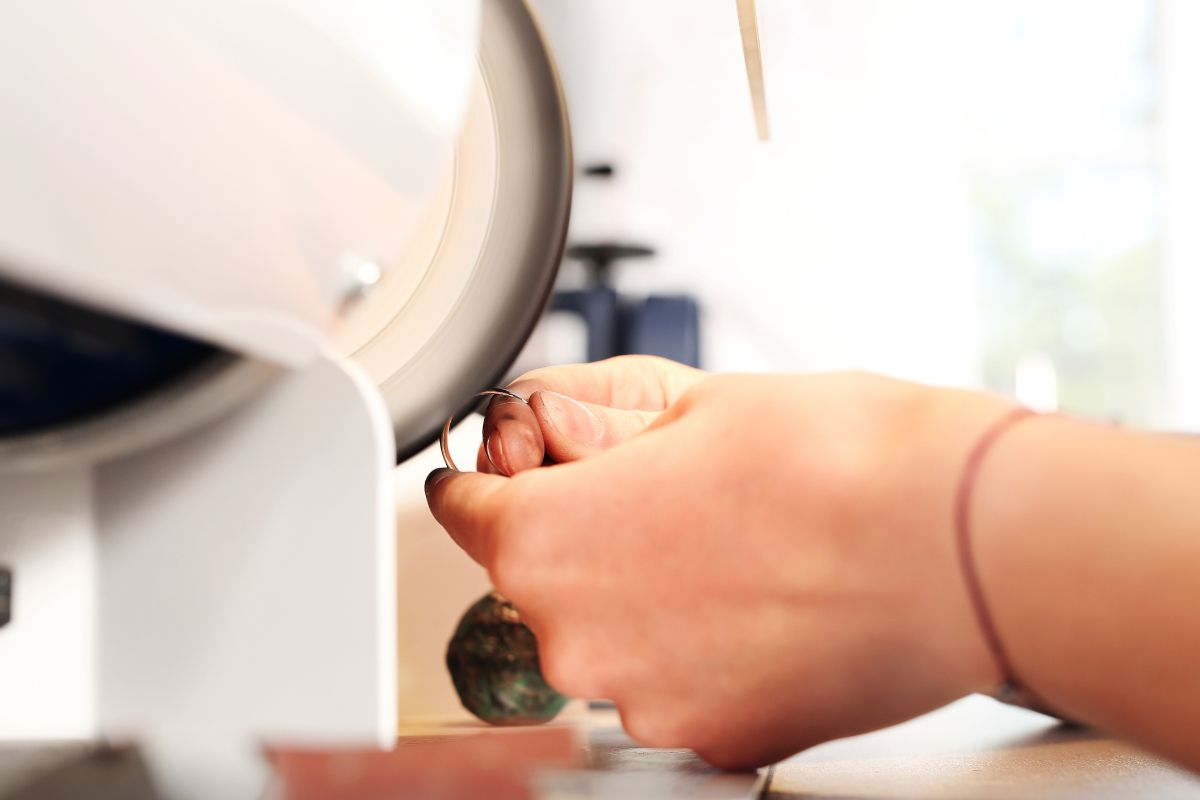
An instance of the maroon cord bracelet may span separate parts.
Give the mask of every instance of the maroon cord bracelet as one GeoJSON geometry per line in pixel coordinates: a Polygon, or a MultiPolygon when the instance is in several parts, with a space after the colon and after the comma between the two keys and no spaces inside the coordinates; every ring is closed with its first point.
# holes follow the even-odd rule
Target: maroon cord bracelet
{"type": "Polygon", "coordinates": [[[996,441],[1019,422],[1038,415],[1026,407],[1019,407],[1010,411],[995,422],[982,434],[970,451],[962,471],[955,499],[954,525],[960,563],[969,596],[982,634],[1001,675],[1001,683],[994,695],[997,699],[1022,705],[1035,705],[1036,701],[1021,684],[999,636],[981,587],[973,553],[970,520],[970,507],[976,479],[982,463],[996,441]]]}

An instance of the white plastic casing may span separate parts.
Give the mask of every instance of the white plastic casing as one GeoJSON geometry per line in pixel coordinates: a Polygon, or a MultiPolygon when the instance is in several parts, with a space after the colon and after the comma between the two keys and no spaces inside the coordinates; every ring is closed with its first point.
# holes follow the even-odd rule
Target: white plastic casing
{"type": "Polygon", "coordinates": [[[0,4],[0,108],[0,276],[197,337],[259,359],[294,367],[313,357],[355,280],[354,265],[363,259],[385,264],[397,258],[448,162],[474,73],[479,21],[478,0],[43,0],[0,4]]]}

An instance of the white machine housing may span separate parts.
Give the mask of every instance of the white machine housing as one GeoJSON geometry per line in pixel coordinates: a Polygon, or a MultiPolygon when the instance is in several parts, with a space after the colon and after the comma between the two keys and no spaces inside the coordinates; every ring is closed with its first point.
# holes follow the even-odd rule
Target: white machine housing
{"type": "Polygon", "coordinates": [[[0,98],[7,112],[0,130],[0,262],[5,276],[258,358],[297,367],[313,357],[325,339],[364,259],[386,264],[398,258],[448,165],[473,79],[479,15],[478,0],[110,0],[50,0],[0,9],[0,98]]]}
{"type": "Polygon", "coordinates": [[[121,435],[119,446],[77,450],[74,457],[0,459],[0,564],[13,572],[11,621],[0,629],[0,742],[129,739],[141,745],[161,786],[172,798],[261,796],[267,772],[259,752],[265,742],[388,746],[396,737],[396,627],[393,514],[389,474],[395,460],[391,419],[374,383],[327,344],[341,311],[378,268],[398,259],[443,177],[475,75],[479,6],[474,0],[48,0],[0,8],[0,106],[0,279],[193,337],[228,350],[253,377],[233,402],[201,403],[210,412],[166,415],[151,436],[121,435]]]}

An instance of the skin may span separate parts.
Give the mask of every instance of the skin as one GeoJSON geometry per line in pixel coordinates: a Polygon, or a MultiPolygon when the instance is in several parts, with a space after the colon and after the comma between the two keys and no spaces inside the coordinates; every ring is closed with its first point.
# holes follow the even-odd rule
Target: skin
{"type": "MultiPolygon", "coordinates": [[[[997,685],[1002,677],[978,625],[959,564],[953,529],[953,495],[973,443],[1012,406],[997,396],[921,386],[869,375],[710,375],[660,359],[627,356],[595,364],[537,370],[511,385],[530,402],[495,401],[486,416],[478,473],[433,472],[426,483],[431,510],[458,544],[488,570],[496,587],[519,607],[537,636],[548,683],[570,696],[612,698],[631,736],[650,746],[691,748],[717,767],[744,768],[767,764],[819,742],[892,724],[997,685]]],[[[995,443],[979,473],[971,508],[972,537],[980,581],[1005,649],[1022,684],[1049,707],[1140,742],[1197,769],[1200,760],[1200,625],[1196,624],[1200,559],[1200,505],[1190,501],[1200,468],[1200,447],[1181,439],[1143,434],[1058,417],[1024,420],[995,443]]]]}

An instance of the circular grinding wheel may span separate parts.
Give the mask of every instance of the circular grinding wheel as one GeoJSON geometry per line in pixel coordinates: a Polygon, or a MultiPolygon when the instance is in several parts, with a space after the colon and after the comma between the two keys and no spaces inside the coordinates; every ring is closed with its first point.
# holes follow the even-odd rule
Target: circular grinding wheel
{"type": "Polygon", "coordinates": [[[349,315],[335,337],[338,348],[353,357],[382,389],[394,425],[398,460],[407,458],[434,441],[447,417],[465,411],[464,404],[479,390],[498,381],[516,357],[545,307],[560,260],[569,212],[572,162],[566,110],[555,68],[536,21],[522,0],[483,0],[477,77],[451,170],[405,254],[349,315]]]}

